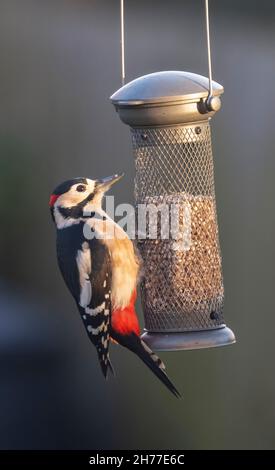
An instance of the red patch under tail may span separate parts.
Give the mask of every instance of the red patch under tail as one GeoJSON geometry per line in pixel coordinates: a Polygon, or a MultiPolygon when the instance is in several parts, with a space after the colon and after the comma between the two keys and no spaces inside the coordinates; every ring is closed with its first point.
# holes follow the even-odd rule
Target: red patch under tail
{"type": "Polygon", "coordinates": [[[128,335],[134,333],[139,336],[140,334],[140,328],[138,319],[135,310],[135,303],[137,294],[135,289],[131,298],[130,302],[128,306],[122,309],[117,309],[112,312],[112,318],[111,322],[112,324],[112,328],[119,334],[124,335],[128,335]]]}

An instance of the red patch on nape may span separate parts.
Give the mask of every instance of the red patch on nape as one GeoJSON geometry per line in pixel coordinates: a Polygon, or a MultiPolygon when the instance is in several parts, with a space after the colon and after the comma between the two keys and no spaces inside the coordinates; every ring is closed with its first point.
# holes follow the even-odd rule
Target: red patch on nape
{"type": "Polygon", "coordinates": [[[140,334],[140,328],[138,319],[135,310],[136,290],[132,296],[131,300],[128,306],[123,309],[119,309],[112,312],[111,322],[112,324],[112,328],[119,334],[124,335],[128,335],[134,333],[139,336],[140,334]]]}
{"type": "Polygon", "coordinates": [[[51,207],[51,209],[54,205],[59,196],[60,195],[53,194],[50,196],[49,205],[51,207]]]}

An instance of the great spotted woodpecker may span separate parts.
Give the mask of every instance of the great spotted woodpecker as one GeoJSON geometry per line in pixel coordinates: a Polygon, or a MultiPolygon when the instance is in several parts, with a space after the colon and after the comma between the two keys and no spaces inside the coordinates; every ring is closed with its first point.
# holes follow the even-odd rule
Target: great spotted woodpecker
{"type": "Polygon", "coordinates": [[[173,394],[179,397],[179,393],[166,374],[164,364],[150,348],[141,340],[139,323],[135,310],[136,292],[138,280],[140,263],[138,254],[132,242],[122,228],[112,220],[102,208],[102,198],[112,185],[120,179],[123,175],[115,175],[99,180],[93,180],[81,177],[66,181],[55,188],[50,198],[50,210],[57,229],[57,255],[59,267],[65,282],[74,298],[89,337],[96,349],[103,374],[107,377],[108,369],[113,370],[109,356],[109,342],[112,340],[134,352],[153,372],[166,386],[173,394]]]}

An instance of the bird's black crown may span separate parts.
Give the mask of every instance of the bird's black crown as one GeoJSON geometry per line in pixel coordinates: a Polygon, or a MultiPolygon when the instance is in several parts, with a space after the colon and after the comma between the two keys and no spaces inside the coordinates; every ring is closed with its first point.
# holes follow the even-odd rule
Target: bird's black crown
{"type": "Polygon", "coordinates": [[[77,177],[72,179],[71,179],[64,182],[57,186],[53,192],[53,194],[57,195],[61,195],[65,193],[75,184],[81,183],[86,184],[87,184],[87,179],[83,177],[77,177]]]}

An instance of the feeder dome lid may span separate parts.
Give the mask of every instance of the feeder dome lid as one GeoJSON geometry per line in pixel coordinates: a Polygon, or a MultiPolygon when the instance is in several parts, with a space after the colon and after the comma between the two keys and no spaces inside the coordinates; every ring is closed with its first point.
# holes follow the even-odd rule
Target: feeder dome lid
{"type": "MultiPolygon", "coordinates": [[[[134,127],[144,126],[165,125],[170,125],[205,120],[210,118],[219,108],[209,111],[206,105],[206,101],[209,95],[209,78],[194,73],[179,71],[163,71],[142,76],[128,83],[113,94],[110,99],[115,106],[119,114],[122,121],[134,127]]],[[[212,80],[213,92],[213,97],[217,97],[217,102],[219,102],[219,97],[224,91],[223,86],[212,80]]]]}

